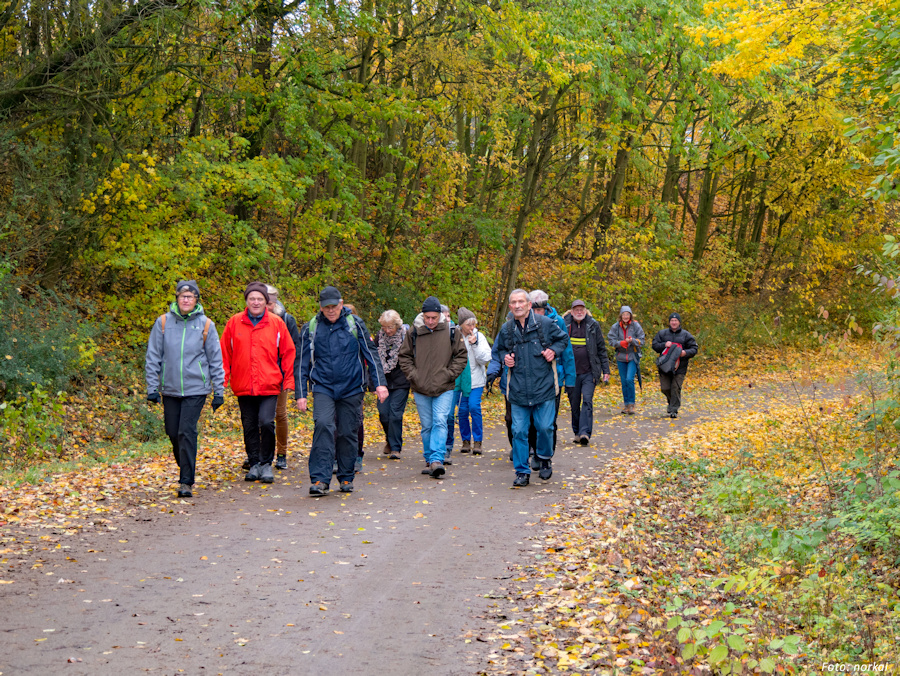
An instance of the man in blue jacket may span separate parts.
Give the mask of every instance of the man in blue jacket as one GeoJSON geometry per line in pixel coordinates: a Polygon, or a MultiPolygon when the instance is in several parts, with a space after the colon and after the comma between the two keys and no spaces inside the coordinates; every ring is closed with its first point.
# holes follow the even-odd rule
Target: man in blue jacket
{"type": "MultiPolygon", "coordinates": [[[[559,386],[559,392],[556,397],[556,416],[558,417],[563,387],[567,389],[576,386],[576,368],[573,348],[570,342],[563,354],[556,362],[559,386]]],[[[543,315],[557,323],[560,328],[568,334],[565,320],[549,302],[549,295],[542,290],[538,289],[532,291],[529,295],[532,302],[532,308],[536,314],[543,315]]],[[[558,426],[554,417],[553,434],[553,446],[554,454],[557,447],[557,436],[558,426]]],[[[535,453],[531,458],[531,466],[533,470],[540,470],[540,463],[535,453]]],[[[534,449],[533,425],[529,435],[530,448],[534,449]]]]}
{"type": "Polygon", "coordinates": [[[362,319],[345,308],[339,290],[329,285],[319,295],[320,311],[304,328],[301,336],[300,367],[300,382],[296,385],[297,407],[302,412],[308,408],[309,383],[314,397],[314,432],[309,459],[310,495],[323,496],[328,493],[332,469],[336,454],[338,466],[337,478],[342,492],[352,492],[358,441],[359,412],[364,394],[366,371],[362,363],[367,362],[370,382],[381,403],[387,398],[388,392],[380,361],[371,354],[369,334],[362,319]]]}
{"type": "Polygon", "coordinates": [[[508,369],[507,396],[511,406],[513,434],[513,459],[516,475],[513,487],[528,486],[531,470],[528,461],[528,432],[532,418],[537,432],[536,455],[540,462],[539,476],[546,481],[553,475],[551,461],[553,454],[552,435],[556,414],[556,399],[560,390],[559,375],[553,362],[563,355],[569,343],[568,335],[554,321],[532,311],[530,295],[522,289],[516,289],[509,295],[509,307],[513,316],[502,327],[495,344],[498,355],[508,369]]]}

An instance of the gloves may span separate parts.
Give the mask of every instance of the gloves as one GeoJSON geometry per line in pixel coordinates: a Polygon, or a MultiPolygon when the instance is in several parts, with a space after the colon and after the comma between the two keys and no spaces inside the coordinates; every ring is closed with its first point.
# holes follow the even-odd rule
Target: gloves
{"type": "Polygon", "coordinates": [[[211,404],[213,412],[216,412],[218,408],[224,404],[224,395],[220,394],[215,394],[212,400],[212,404],[211,404]]]}
{"type": "Polygon", "coordinates": [[[492,392],[493,386],[495,382],[499,377],[499,372],[486,379],[486,390],[489,396],[492,392]]]}
{"type": "Polygon", "coordinates": [[[147,395],[147,401],[152,404],[156,404],[160,403],[160,396],[158,392],[154,392],[147,395]]]}

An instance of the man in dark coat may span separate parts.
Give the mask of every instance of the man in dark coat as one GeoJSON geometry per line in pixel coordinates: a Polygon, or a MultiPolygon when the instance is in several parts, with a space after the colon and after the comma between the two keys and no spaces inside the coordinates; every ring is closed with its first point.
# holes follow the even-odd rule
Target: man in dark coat
{"type": "Polygon", "coordinates": [[[559,390],[559,377],[554,361],[563,355],[569,344],[568,337],[555,321],[533,312],[528,292],[518,288],[509,295],[509,307],[514,316],[505,323],[498,334],[495,346],[502,363],[508,366],[507,396],[511,406],[513,433],[513,459],[516,475],[514,487],[528,486],[531,470],[528,460],[528,433],[532,418],[537,432],[536,454],[541,463],[539,474],[542,480],[548,480],[552,475],[551,459],[553,454],[552,437],[556,413],[556,397],[559,390]]]}
{"type": "Polygon", "coordinates": [[[380,362],[371,352],[369,334],[362,319],[354,315],[345,307],[339,290],[331,285],[323,289],[319,297],[320,311],[304,328],[301,335],[300,378],[296,393],[298,410],[306,412],[310,393],[314,395],[313,410],[314,430],[309,459],[310,495],[323,496],[328,493],[334,460],[337,455],[338,470],[337,475],[341,492],[353,492],[358,441],[359,412],[366,387],[366,374],[381,403],[388,397],[388,391],[380,362]]]}
{"type": "Polygon", "coordinates": [[[573,442],[586,446],[589,442],[592,433],[593,411],[593,396],[596,385],[601,382],[609,382],[610,372],[607,349],[601,327],[588,311],[583,300],[575,300],[572,304],[570,312],[564,317],[569,337],[573,348],[576,376],[574,386],[566,388],[572,415],[573,442]]]}
{"type": "Polygon", "coordinates": [[[680,350],[674,369],[667,371],[659,368],[660,384],[661,390],[668,400],[667,413],[669,417],[676,418],[681,405],[681,393],[688,367],[689,360],[697,354],[699,348],[695,339],[691,334],[681,327],[681,317],[676,311],[669,316],[669,327],[659,331],[653,338],[652,347],[655,352],[663,354],[672,349],[680,350]]]}

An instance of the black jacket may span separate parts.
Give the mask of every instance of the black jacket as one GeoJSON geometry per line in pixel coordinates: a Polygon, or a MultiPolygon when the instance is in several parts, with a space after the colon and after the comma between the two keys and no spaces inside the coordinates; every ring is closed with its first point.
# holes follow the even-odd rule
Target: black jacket
{"type": "Polygon", "coordinates": [[[688,369],[688,363],[690,359],[697,354],[699,348],[695,338],[683,328],[679,328],[678,331],[672,331],[672,329],[667,327],[656,334],[652,341],[652,349],[656,352],[661,354],[666,348],[666,342],[670,341],[681,345],[683,350],[680,360],[679,367],[673,372],[676,374],[685,374],[688,369]]]}
{"type": "Polygon", "coordinates": [[[546,348],[551,348],[559,359],[569,344],[568,336],[555,321],[532,311],[527,318],[524,333],[517,325],[515,319],[508,320],[501,329],[494,344],[501,364],[508,353],[515,353],[515,366],[508,369],[508,379],[507,398],[513,404],[524,406],[534,406],[556,398],[555,366],[546,360],[541,353],[546,348]]]}
{"type": "MultiPolygon", "coordinates": [[[[589,314],[584,318],[586,337],[586,345],[593,375],[596,382],[600,382],[603,374],[610,374],[608,355],[605,339],[602,334],[602,329],[597,321],[589,314]]],[[[570,334],[574,318],[570,313],[566,313],[564,319],[570,334]]]]}

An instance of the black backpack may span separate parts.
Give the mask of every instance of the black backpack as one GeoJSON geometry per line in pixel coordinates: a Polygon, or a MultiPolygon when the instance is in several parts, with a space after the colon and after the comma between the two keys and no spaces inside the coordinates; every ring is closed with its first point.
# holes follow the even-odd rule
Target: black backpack
{"type": "Polygon", "coordinates": [[[667,348],[657,357],[656,362],[658,369],[663,373],[673,373],[678,367],[683,350],[680,344],[674,343],[667,348]]]}

